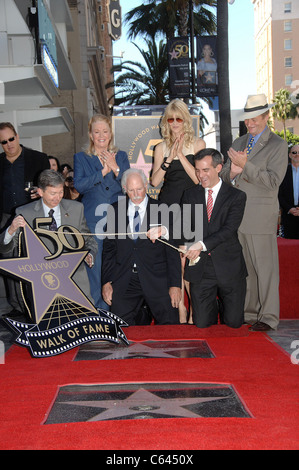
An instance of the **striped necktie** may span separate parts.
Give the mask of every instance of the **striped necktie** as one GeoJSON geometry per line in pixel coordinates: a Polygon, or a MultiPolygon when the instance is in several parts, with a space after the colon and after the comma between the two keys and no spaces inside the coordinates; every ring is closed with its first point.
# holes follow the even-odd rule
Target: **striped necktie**
{"type": "Polygon", "coordinates": [[[140,221],[141,223],[139,211],[139,206],[135,206],[135,211],[133,219],[133,237],[134,241],[136,241],[138,237],[138,233],[140,229],[140,221]]]}
{"type": "Polygon", "coordinates": [[[247,150],[247,156],[249,155],[253,147],[253,143],[254,137],[252,136],[249,141],[248,143],[247,150]]]}
{"type": "Polygon", "coordinates": [[[208,189],[207,209],[208,221],[209,223],[210,221],[210,220],[213,208],[213,196],[212,198],[213,191],[212,189],[208,189]]]}

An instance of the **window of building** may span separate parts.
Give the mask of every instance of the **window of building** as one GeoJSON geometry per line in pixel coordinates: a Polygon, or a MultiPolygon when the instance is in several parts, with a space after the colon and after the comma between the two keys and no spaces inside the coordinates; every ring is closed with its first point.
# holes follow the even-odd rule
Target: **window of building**
{"type": "Polygon", "coordinates": [[[285,67],[288,68],[293,66],[292,61],[292,57],[285,57],[285,67]]]}
{"type": "Polygon", "coordinates": [[[291,50],[292,48],[292,39],[286,39],[284,42],[284,49],[287,50],[291,50]]]}
{"type": "Polygon", "coordinates": [[[288,2],[284,4],[284,13],[291,13],[292,11],[292,2],[288,2]]]}
{"type": "Polygon", "coordinates": [[[291,32],[292,30],[292,21],[284,21],[284,32],[291,32]]]}
{"type": "Polygon", "coordinates": [[[292,74],[288,74],[286,75],[285,76],[285,85],[287,86],[291,86],[291,85],[293,81],[293,79],[292,74]]]}

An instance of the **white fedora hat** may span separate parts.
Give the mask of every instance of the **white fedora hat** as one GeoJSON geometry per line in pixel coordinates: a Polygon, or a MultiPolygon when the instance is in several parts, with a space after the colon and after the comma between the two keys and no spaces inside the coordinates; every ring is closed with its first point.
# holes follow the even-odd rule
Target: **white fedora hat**
{"type": "Polygon", "coordinates": [[[267,101],[265,94],[258,94],[256,95],[249,95],[243,111],[239,117],[240,120],[243,121],[246,119],[250,119],[258,116],[270,110],[274,105],[275,104],[268,104],[267,101]]]}

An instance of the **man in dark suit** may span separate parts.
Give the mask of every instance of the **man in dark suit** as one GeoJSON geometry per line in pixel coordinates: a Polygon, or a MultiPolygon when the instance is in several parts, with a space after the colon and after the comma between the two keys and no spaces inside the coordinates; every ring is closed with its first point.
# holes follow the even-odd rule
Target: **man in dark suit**
{"type": "Polygon", "coordinates": [[[194,233],[195,219],[198,214],[197,203],[203,206],[202,234],[195,233],[193,241],[184,232],[184,239],[189,245],[185,256],[188,260],[185,270],[185,279],[190,282],[190,291],[193,313],[193,323],[200,328],[208,327],[218,322],[218,308],[217,295],[222,306],[223,323],[233,328],[239,328],[244,323],[244,305],[246,289],[246,279],[247,271],[237,233],[238,228],[242,220],[246,201],[245,193],[223,182],[218,176],[222,168],[222,156],[216,149],[206,148],[197,153],[194,158],[196,174],[200,185],[185,191],[182,201],[182,208],[186,204],[191,206],[191,228],[194,233]]]}
{"type": "Polygon", "coordinates": [[[145,300],[157,324],[174,324],[179,323],[178,307],[181,295],[181,263],[179,253],[164,243],[154,240],[160,235],[160,229],[149,227],[154,222],[161,221],[155,210],[159,207],[159,202],[147,196],[147,180],[142,170],[130,168],[122,176],[122,187],[128,197],[120,199],[118,203],[110,207],[107,216],[107,232],[103,248],[102,273],[102,295],[106,303],[111,306],[111,311],[131,325],[138,323],[137,318],[141,305],[145,300]],[[109,236],[109,227],[111,220],[117,236],[109,236]],[[122,224],[122,215],[124,215],[122,224]]]}
{"type": "Polygon", "coordinates": [[[299,195],[299,145],[297,144],[290,149],[289,155],[291,162],[288,166],[285,177],[280,186],[278,196],[281,209],[281,223],[283,227],[284,237],[290,239],[299,239],[299,203],[298,199],[299,195]]]}
{"type": "MultiPolygon", "coordinates": [[[[44,228],[52,230],[64,225],[68,225],[73,227],[85,234],[90,232],[86,223],[84,215],[84,207],[80,202],[63,199],[64,189],[64,179],[61,174],[53,170],[44,170],[40,175],[38,181],[38,189],[39,199],[16,209],[16,216],[9,227],[0,236],[0,251],[6,255],[13,255],[18,245],[18,236],[20,228],[24,227],[26,222],[34,229],[34,219],[39,218],[52,217],[52,221],[57,227],[41,225],[40,228],[44,228]],[[51,210],[55,211],[49,216],[51,210]]],[[[92,301],[87,273],[84,264],[81,264],[75,273],[73,279],[86,296],[92,301]]],[[[97,244],[93,237],[87,235],[84,237],[85,243],[85,250],[91,250],[85,259],[88,266],[92,269],[93,263],[93,258],[96,254],[97,250],[97,244]]],[[[56,253],[57,247],[52,237],[40,234],[40,238],[52,254],[56,253]]],[[[76,246],[72,240],[72,236],[66,236],[68,241],[75,248],[76,246]]]]}

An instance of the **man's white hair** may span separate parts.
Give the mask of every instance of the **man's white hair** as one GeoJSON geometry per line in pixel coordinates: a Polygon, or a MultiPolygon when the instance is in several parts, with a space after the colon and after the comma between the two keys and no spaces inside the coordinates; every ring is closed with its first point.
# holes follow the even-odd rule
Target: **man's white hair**
{"type": "Polygon", "coordinates": [[[144,184],[144,186],[147,186],[148,182],[147,178],[143,170],[142,169],[134,168],[130,168],[124,172],[121,181],[121,186],[123,190],[124,194],[126,192],[125,187],[126,189],[128,178],[133,175],[139,175],[141,178],[144,184]]]}

